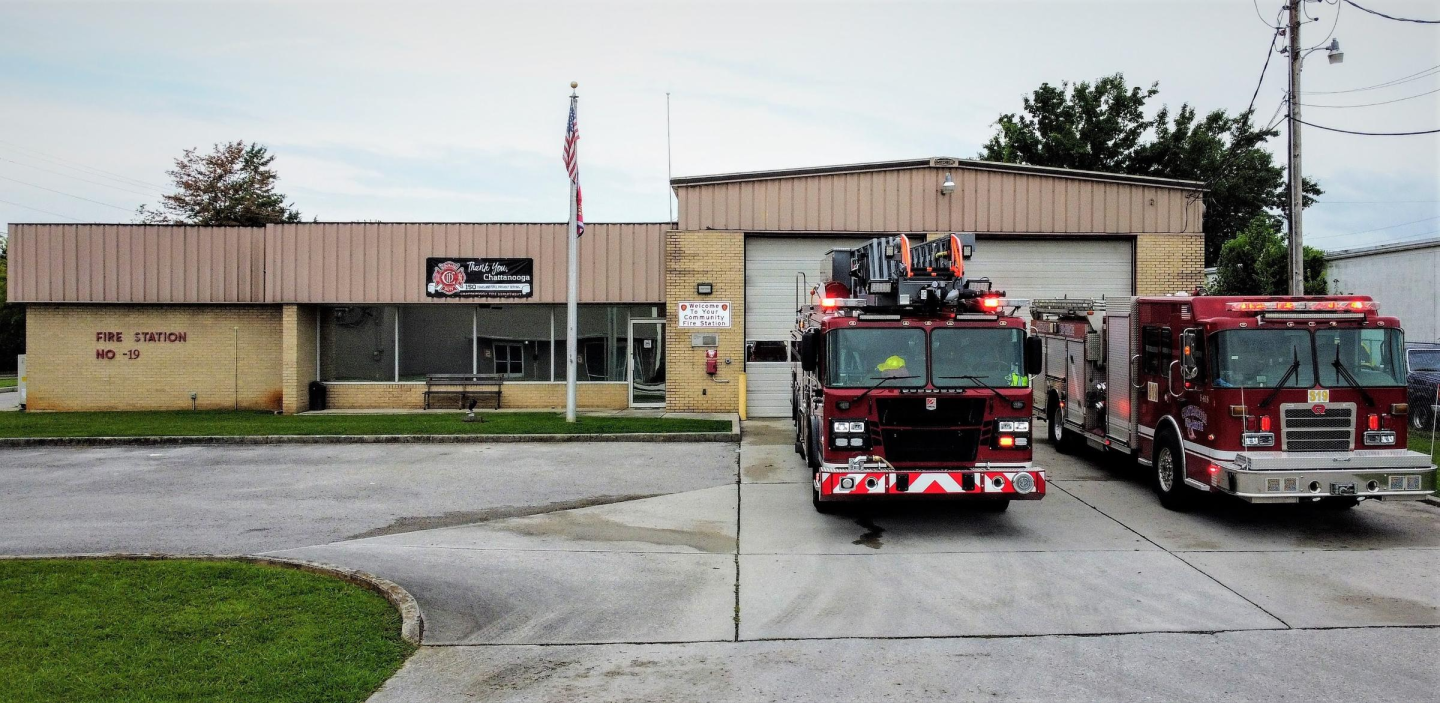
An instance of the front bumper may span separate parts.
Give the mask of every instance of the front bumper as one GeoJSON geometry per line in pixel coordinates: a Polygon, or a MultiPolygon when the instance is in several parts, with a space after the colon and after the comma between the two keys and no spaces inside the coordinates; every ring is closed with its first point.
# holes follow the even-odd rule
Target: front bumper
{"type": "Polygon", "coordinates": [[[1351,496],[1383,500],[1422,500],[1436,492],[1436,468],[1426,455],[1406,450],[1361,450],[1353,452],[1251,452],[1238,454],[1234,462],[1217,463],[1210,473],[1210,489],[1252,502],[1291,503],[1315,498],[1351,496]]]}
{"type": "MultiPolygon", "coordinates": [[[[850,465],[825,464],[816,475],[813,483],[822,501],[860,500],[884,496],[901,497],[915,497],[1035,500],[1043,498],[1046,490],[1045,471],[1026,464],[950,471],[910,471],[870,465],[853,470],[850,465]],[[1020,474],[1028,474],[1032,487],[1027,492],[1016,488],[1016,481],[1020,474]]],[[[1023,489],[1027,482],[1021,477],[1020,484],[1023,489]]]]}

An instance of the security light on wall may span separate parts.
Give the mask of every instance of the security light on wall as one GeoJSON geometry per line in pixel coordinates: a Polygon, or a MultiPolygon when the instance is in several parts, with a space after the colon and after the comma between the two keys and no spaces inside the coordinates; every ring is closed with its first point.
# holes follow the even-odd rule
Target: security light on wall
{"type": "Polygon", "coordinates": [[[696,293],[699,295],[709,295],[713,294],[713,283],[697,283],[696,288],[696,293]]]}
{"type": "Polygon", "coordinates": [[[940,188],[941,195],[949,195],[953,193],[956,187],[950,172],[946,172],[944,180],[940,188]]]}

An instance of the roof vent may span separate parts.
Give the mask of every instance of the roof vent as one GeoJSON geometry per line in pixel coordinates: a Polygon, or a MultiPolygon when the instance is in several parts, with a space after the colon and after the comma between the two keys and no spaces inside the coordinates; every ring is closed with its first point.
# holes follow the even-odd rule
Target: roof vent
{"type": "Polygon", "coordinates": [[[954,167],[959,165],[959,160],[955,158],[941,157],[931,159],[931,165],[934,167],[954,167]]]}

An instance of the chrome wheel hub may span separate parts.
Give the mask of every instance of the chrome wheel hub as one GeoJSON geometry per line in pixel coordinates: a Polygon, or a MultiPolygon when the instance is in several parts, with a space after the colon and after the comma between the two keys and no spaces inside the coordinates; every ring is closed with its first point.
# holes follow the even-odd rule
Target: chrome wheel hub
{"type": "Polygon", "coordinates": [[[1156,465],[1157,469],[1157,476],[1160,487],[1164,492],[1168,493],[1173,489],[1175,480],[1175,467],[1173,457],[1168,447],[1161,449],[1156,465]]]}

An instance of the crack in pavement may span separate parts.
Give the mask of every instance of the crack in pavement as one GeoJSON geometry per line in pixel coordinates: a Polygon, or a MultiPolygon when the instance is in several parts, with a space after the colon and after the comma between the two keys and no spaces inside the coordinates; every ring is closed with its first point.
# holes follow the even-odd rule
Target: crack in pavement
{"type": "Polygon", "coordinates": [[[376,528],[333,542],[309,546],[319,546],[374,537],[483,523],[507,518],[524,517],[651,498],[666,494],[625,494],[621,495],[608,495],[529,506],[508,506],[466,511],[451,511],[437,515],[425,516],[410,516],[398,518],[387,526],[376,528]]]}

